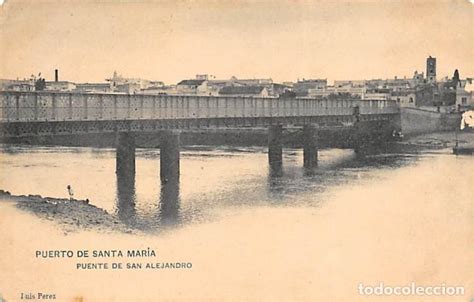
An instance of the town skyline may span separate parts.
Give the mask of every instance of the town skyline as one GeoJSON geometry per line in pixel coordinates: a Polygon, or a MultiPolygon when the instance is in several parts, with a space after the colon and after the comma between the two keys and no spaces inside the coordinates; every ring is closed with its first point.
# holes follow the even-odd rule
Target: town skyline
{"type": "Polygon", "coordinates": [[[84,4],[49,2],[35,3],[27,1],[5,3],[0,10],[0,52],[5,59],[0,66],[0,78],[10,79],[23,78],[39,72],[48,79],[53,79],[53,69],[61,69],[61,78],[74,82],[100,82],[117,70],[127,77],[136,77],[173,83],[192,78],[197,74],[206,73],[224,79],[234,76],[241,78],[271,78],[276,82],[294,81],[298,79],[323,78],[327,81],[400,78],[410,78],[415,70],[424,72],[424,59],[430,55],[438,59],[438,78],[451,77],[456,68],[463,77],[473,77],[472,46],[473,5],[467,1],[432,2],[422,1],[389,3],[350,1],[332,3],[327,1],[309,2],[291,2],[282,0],[275,3],[248,1],[219,3],[208,1],[197,3],[186,1],[176,3],[168,2],[127,3],[120,4],[88,2],[84,4]]]}
{"type": "MultiPolygon", "coordinates": [[[[264,75],[259,77],[255,76],[242,76],[238,74],[232,74],[229,76],[220,76],[213,74],[203,72],[187,73],[192,76],[186,77],[178,77],[178,80],[174,82],[169,82],[163,81],[159,78],[148,78],[138,75],[131,75],[115,69],[111,74],[105,74],[96,81],[87,80],[83,81],[74,81],[70,79],[61,77],[63,72],[61,69],[61,75],[58,81],[65,81],[83,83],[103,82],[111,78],[111,76],[115,73],[121,77],[128,79],[140,79],[154,81],[161,81],[166,85],[174,85],[183,80],[194,79],[199,76],[210,76],[209,80],[228,80],[233,78],[240,79],[271,79],[273,82],[278,83],[290,82],[295,83],[299,81],[312,80],[327,80],[328,84],[340,81],[360,81],[379,80],[402,79],[412,79],[415,71],[416,72],[425,74],[425,68],[412,69],[411,74],[401,75],[395,75],[387,77],[382,77],[370,76],[366,78],[353,78],[349,76],[345,78],[335,79],[330,79],[321,75],[318,75],[303,77],[281,81],[275,80],[279,77],[275,77],[272,75],[264,75]]],[[[32,72],[28,75],[20,76],[13,78],[0,78],[2,80],[29,80],[33,76],[36,78],[42,77],[47,81],[55,81],[55,75],[54,71],[59,68],[52,67],[46,71],[36,71],[32,72]]],[[[453,68],[451,74],[438,74],[437,81],[442,81],[445,79],[451,79],[455,70],[459,71],[462,79],[469,78],[474,78],[468,75],[462,73],[462,71],[457,68],[453,68]]]]}

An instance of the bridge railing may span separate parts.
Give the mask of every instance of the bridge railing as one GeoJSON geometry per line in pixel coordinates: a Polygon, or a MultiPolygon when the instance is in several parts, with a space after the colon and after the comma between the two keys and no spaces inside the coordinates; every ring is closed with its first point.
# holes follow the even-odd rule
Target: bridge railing
{"type": "Polygon", "coordinates": [[[242,97],[171,95],[90,94],[80,93],[41,92],[0,92],[0,122],[19,121],[70,121],[105,120],[172,119],[189,119],[247,117],[279,117],[353,115],[355,106],[360,108],[359,112],[364,115],[377,114],[388,114],[398,112],[398,106],[392,101],[344,100],[322,100],[305,98],[299,99],[289,99],[242,97]]]}

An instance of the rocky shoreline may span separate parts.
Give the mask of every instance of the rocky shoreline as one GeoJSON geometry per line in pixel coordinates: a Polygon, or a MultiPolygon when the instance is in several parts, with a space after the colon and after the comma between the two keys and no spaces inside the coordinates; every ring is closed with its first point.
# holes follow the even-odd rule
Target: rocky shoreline
{"type": "Polygon", "coordinates": [[[88,200],[73,200],[49,197],[43,197],[39,195],[12,195],[9,191],[0,190],[0,202],[9,202],[14,203],[17,208],[31,213],[43,219],[53,221],[59,225],[65,234],[79,230],[94,230],[104,232],[116,231],[126,233],[136,233],[137,231],[128,227],[117,218],[110,214],[106,211],[90,204],[88,200]]]}

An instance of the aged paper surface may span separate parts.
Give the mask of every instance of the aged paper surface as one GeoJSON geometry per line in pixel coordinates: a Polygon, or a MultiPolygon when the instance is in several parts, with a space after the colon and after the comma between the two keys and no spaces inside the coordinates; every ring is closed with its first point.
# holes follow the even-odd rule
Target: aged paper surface
{"type": "Polygon", "coordinates": [[[48,1],[10,0],[0,6],[0,83],[2,136],[0,162],[0,301],[469,301],[473,300],[474,184],[474,156],[453,154],[453,146],[470,153],[474,142],[474,132],[457,128],[462,114],[472,108],[474,8],[470,1],[299,1],[287,0],[265,1],[48,1]],[[383,139],[369,140],[370,133],[383,133],[383,139]]]}

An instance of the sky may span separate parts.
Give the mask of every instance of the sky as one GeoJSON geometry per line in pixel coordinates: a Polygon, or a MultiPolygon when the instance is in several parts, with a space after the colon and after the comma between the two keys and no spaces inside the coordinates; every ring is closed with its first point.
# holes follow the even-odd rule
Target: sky
{"type": "Polygon", "coordinates": [[[466,0],[440,1],[399,0],[381,1],[364,0],[318,1],[278,0],[268,1],[221,0],[101,1],[47,1],[7,0],[0,8],[0,78],[23,78],[40,72],[49,80],[54,79],[54,69],[59,69],[60,79],[78,82],[101,82],[115,71],[127,77],[137,77],[174,83],[186,78],[194,78],[196,74],[211,74],[224,80],[234,75],[240,78],[271,78],[277,82],[314,78],[325,78],[329,81],[355,79],[411,77],[415,70],[425,71],[426,58],[430,55],[437,58],[438,78],[453,74],[455,68],[459,69],[461,77],[474,77],[474,5],[466,0]]]}

